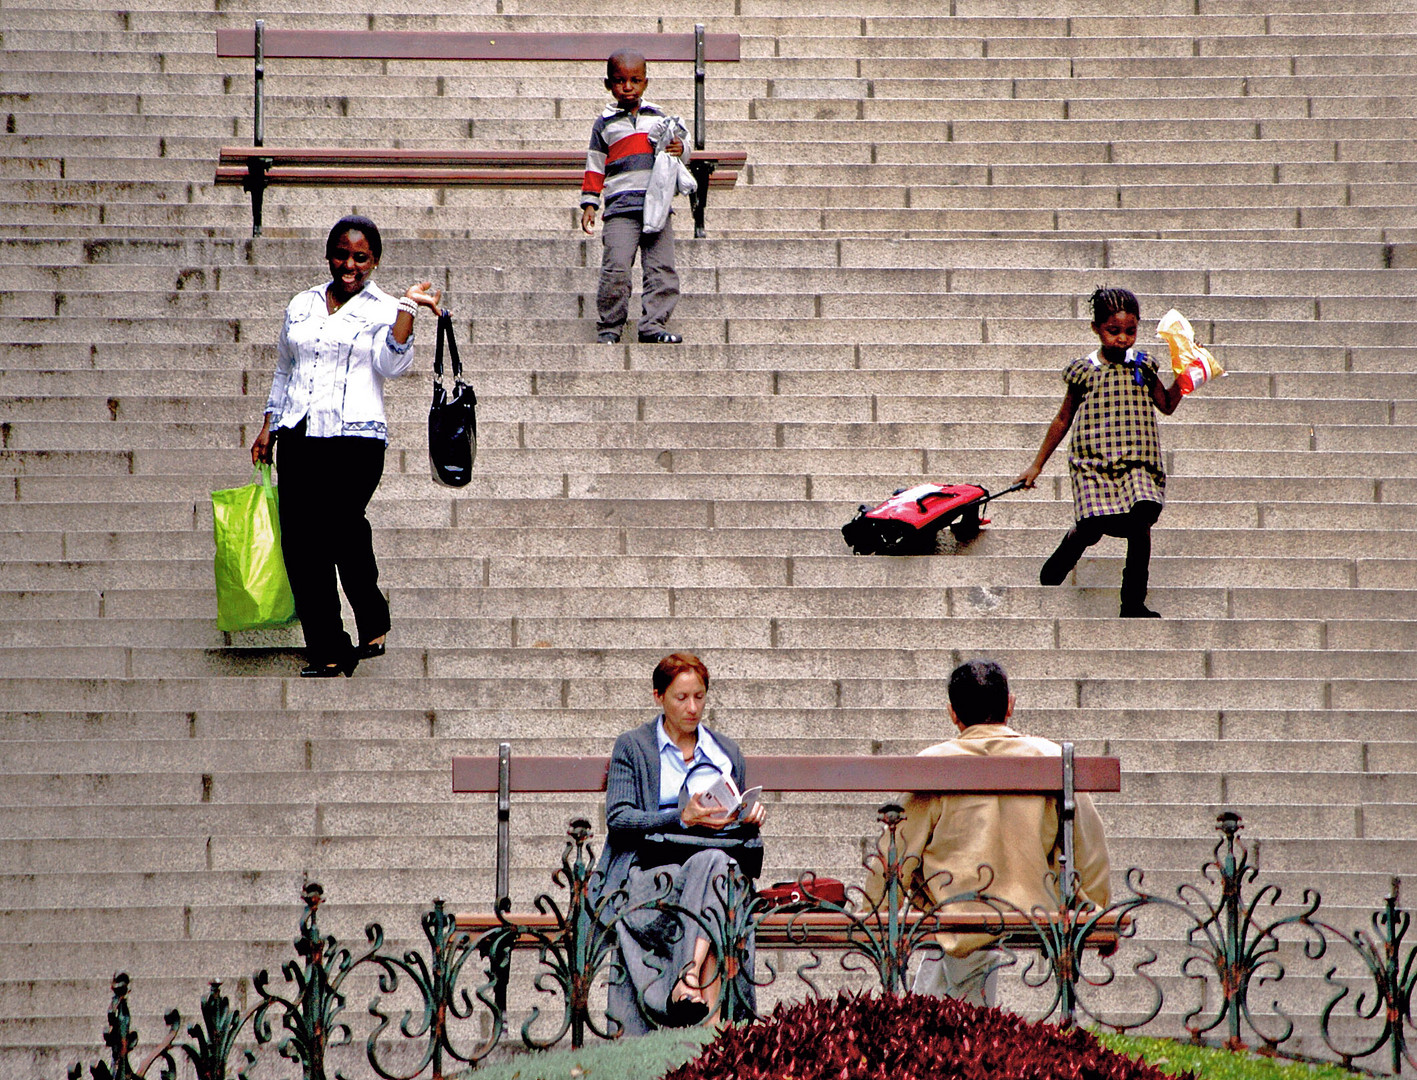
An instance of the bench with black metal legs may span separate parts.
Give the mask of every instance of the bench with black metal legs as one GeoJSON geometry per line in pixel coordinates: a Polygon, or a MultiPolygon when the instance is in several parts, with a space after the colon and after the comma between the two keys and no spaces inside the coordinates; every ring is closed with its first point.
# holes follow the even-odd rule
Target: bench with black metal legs
{"type": "MultiPolygon", "coordinates": [[[[1121,763],[1114,757],[1077,757],[1071,743],[1063,743],[1060,757],[851,756],[753,756],[746,759],[747,775],[766,792],[877,793],[899,790],[981,794],[1038,794],[1059,799],[1061,851],[1059,878],[1062,895],[1058,912],[994,910],[951,910],[949,906],[917,912],[850,912],[843,910],[771,911],[753,921],[756,948],[860,952],[864,936],[886,933],[885,921],[891,919],[891,935],[920,937],[938,932],[997,935],[1005,947],[1067,953],[1060,962],[1073,965],[1076,947],[1110,953],[1130,924],[1124,916],[1090,916],[1072,904],[1074,812],[1077,792],[1119,792],[1121,763]]],[[[505,742],[498,757],[453,757],[453,792],[497,795],[494,912],[458,914],[456,927],[476,935],[501,929],[501,947],[545,947],[581,923],[568,912],[513,911],[508,891],[511,850],[510,809],[513,795],[591,793],[605,791],[608,757],[514,757],[505,742]]],[[[573,819],[562,873],[571,884],[587,881],[588,819],[573,819]]],[[[878,814],[892,834],[899,821],[899,806],[887,805],[878,814]]],[[[908,949],[896,973],[904,973],[908,949]]],[[[504,975],[509,958],[501,957],[504,975]]]]}
{"type": "Polygon", "coordinates": [[[216,55],[254,59],[253,146],[222,146],[215,178],[218,184],[240,184],[252,197],[253,235],[261,235],[265,188],[273,184],[340,185],[352,184],[434,186],[465,185],[579,185],[583,177],[585,150],[479,150],[359,149],[265,146],[265,64],[271,59],[493,60],[602,62],[617,49],[634,48],[652,62],[693,62],[695,74],[694,150],[688,165],[699,186],[690,200],[697,236],[704,236],[708,187],[732,187],[747,157],[743,151],[705,151],[706,127],[705,89],[706,63],[739,61],[740,41],[738,34],[709,34],[698,24],[693,34],[389,31],[266,30],[264,20],[257,20],[254,31],[218,30],[216,55]]]}

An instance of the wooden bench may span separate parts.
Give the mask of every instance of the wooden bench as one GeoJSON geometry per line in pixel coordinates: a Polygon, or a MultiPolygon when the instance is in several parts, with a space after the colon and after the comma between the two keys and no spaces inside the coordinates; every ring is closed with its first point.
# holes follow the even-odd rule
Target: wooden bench
{"type": "MultiPolygon", "coordinates": [[[[1062,873],[1065,878],[1073,864],[1074,793],[1120,791],[1120,761],[1114,757],[1076,757],[1071,743],[1063,743],[1061,757],[755,756],[746,758],[748,780],[766,792],[880,793],[906,790],[966,793],[1055,795],[1059,800],[1063,844],[1062,873]]],[[[503,743],[498,758],[454,756],[452,782],[454,793],[496,793],[495,912],[456,914],[457,929],[478,935],[501,929],[513,947],[540,945],[561,926],[556,916],[545,912],[512,912],[509,895],[510,831],[509,818],[512,794],[604,792],[609,762],[607,757],[512,757],[509,744],[503,743]],[[509,922],[520,929],[513,938],[508,930],[509,922]]],[[[758,925],[755,940],[757,948],[849,951],[861,947],[860,925],[838,912],[771,912],[758,925]]],[[[1041,923],[1057,924],[1074,916],[941,910],[903,914],[903,925],[924,932],[997,933],[1008,947],[1038,948],[1041,923]]],[[[1110,915],[1100,918],[1087,934],[1085,946],[1106,954],[1115,948],[1128,920],[1110,915]]],[[[887,915],[883,912],[868,916],[867,923],[879,924],[887,915]]]]}
{"type": "Polygon", "coordinates": [[[697,236],[704,236],[708,187],[732,187],[747,157],[742,151],[705,152],[705,65],[709,62],[736,62],[741,58],[738,34],[706,34],[699,24],[693,34],[591,33],[266,30],[264,20],[256,20],[254,31],[217,30],[216,55],[254,59],[253,146],[222,146],[215,176],[217,184],[239,184],[251,195],[253,235],[261,235],[264,191],[271,184],[345,185],[356,184],[431,186],[462,185],[581,185],[584,170],[585,150],[438,150],[265,147],[265,63],[267,59],[496,60],[602,62],[617,49],[634,48],[652,62],[693,62],[695,75],[694,153],[688,164],[699,185],[690,200],[697,236]]]}

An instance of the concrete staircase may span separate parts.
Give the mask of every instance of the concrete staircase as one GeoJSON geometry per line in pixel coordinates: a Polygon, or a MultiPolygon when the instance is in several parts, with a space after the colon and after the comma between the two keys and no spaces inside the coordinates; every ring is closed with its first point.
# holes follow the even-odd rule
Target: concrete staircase
{"type": "MultiPolygon", "coordinates": [[[[241,3],[138,0],[126,7],[0,2],[0,329],[0,1019],[0,1076],[59,1077],[70,1060],[97,1055],[112,972],[131,972],[138,1026],[150,1040],[173,1004],[190,1017],[209,976],[233,985],[288,956],[304,880],[326,886],[326,925],[351,942],[370,918],[407,940],[434,894],[458,908],[491,903],[491,805],[448,793],[452,753],[606,752],[616,733],[649,716],[649,667],[673,647],[700,651],[713,671],[713,719],[752,752],[910,752],[947,735],[939,680],[958,659],[987,652],[1013,673],[1022,728],[1123,757],[1124,791],[1104,803],[1116,866],[1191,877],[1209,852],[1218,809],[1238,809],[1288,897],[1312,883],[1338,926],[1363,924],[1395,873],[1417,872],[1417,617],[1417,154],[1412,141],[1417,8],[1408,0],[1296,0],[1274,15],[1256,0],[1142,0],[1071,3],[703,0],[698,6],[540,0],[363,7],[345,0],[276,15],[241,3]],[[598,243],[574,231],[574,191],[550,189],[271,189],[263,238],[251,240],[245,195],[211,183],[217,146],[250,139],[250,69],[214,58],[213,30],[265,17],[277,27],[655,30],[701,22],[743,34],[744,62],[709,74],[710,143],[749,150],[743,182],[711,199],[708,240],[680,239],[680,348],[592,344],[598,243]],[[395,622],[388,656],[335,683],[296,680],[298,628],[226,636],[215,630],[208,492],[246,482],[284,302],[323,274],[319,248],[330,221],[356,207],[385,228],[384,287],[431,276],[456,314],[482,405],[477,478],[458,493],[429,482],[422,431],[427,374],[390,385],[390,465],[370,513],[395,622]],[[1121,545],[1105,541],[1061,590],[1038,587],[1037,568],[1071,518],[1063,451],[1035,491],[996,502],[985,536],[929,559],[853,558],[836,531],[859,504],[920,480],[973,480],[997,490],[1028,463],[1059,400],[1061,365],[1091,347],[1084,297],[1104,281],[1141,294],[1145,328],[1176,305],[1234,374],[1192,395],[1161,432],[1172,481],[1152,560],[1156,625],[1114,619],[1121,545]]],[[[604,96],[594,66],[283,63],[269,64],[269,144],[578,147],[604,96]]],[[[771,810],[769,876],[811,868],[852,880],[875,804],[787,797],[771,810]]],[[[515,808],[515,897],[546,889],[566,818],[595,807],[548,799],[515,808]]],[[[688,110],[689,72],[655,65],[651,98],[688,110]]]]}

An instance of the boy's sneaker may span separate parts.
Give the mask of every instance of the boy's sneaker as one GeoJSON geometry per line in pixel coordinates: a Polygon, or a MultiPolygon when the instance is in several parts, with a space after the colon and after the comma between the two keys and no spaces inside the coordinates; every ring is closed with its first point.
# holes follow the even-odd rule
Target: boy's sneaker
{"type": "Polygon", "coordinates": [[[620,333],[612,331],[601,331],[597,337],[597,343],[604,344],[614,344],[620,342],[620,333]]]}
{"type": "Polygon", "coordinates": [[[641,343],[679,344],[683,340],[681,336],[667,331],[660,331],[648,333],[640,333],[637,339],[641,343]]]}

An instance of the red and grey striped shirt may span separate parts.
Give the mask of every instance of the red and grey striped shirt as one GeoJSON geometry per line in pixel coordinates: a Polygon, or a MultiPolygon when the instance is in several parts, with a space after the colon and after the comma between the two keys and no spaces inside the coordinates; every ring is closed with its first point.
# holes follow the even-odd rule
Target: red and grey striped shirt
{"type": "MultiPolygon", "coordinates": [[[[607,107],[593,125],[583,181],[581,206],[599,206],[604,199],[603,218],[642,214],[646,190],[652,170],[654,153],[651,135],[666,118],[666,114],[656,105],[642,100],[634,114],[614,104],[607,107]]],[[[689,157],[686,144],[684,159],[689,157]]]]}

